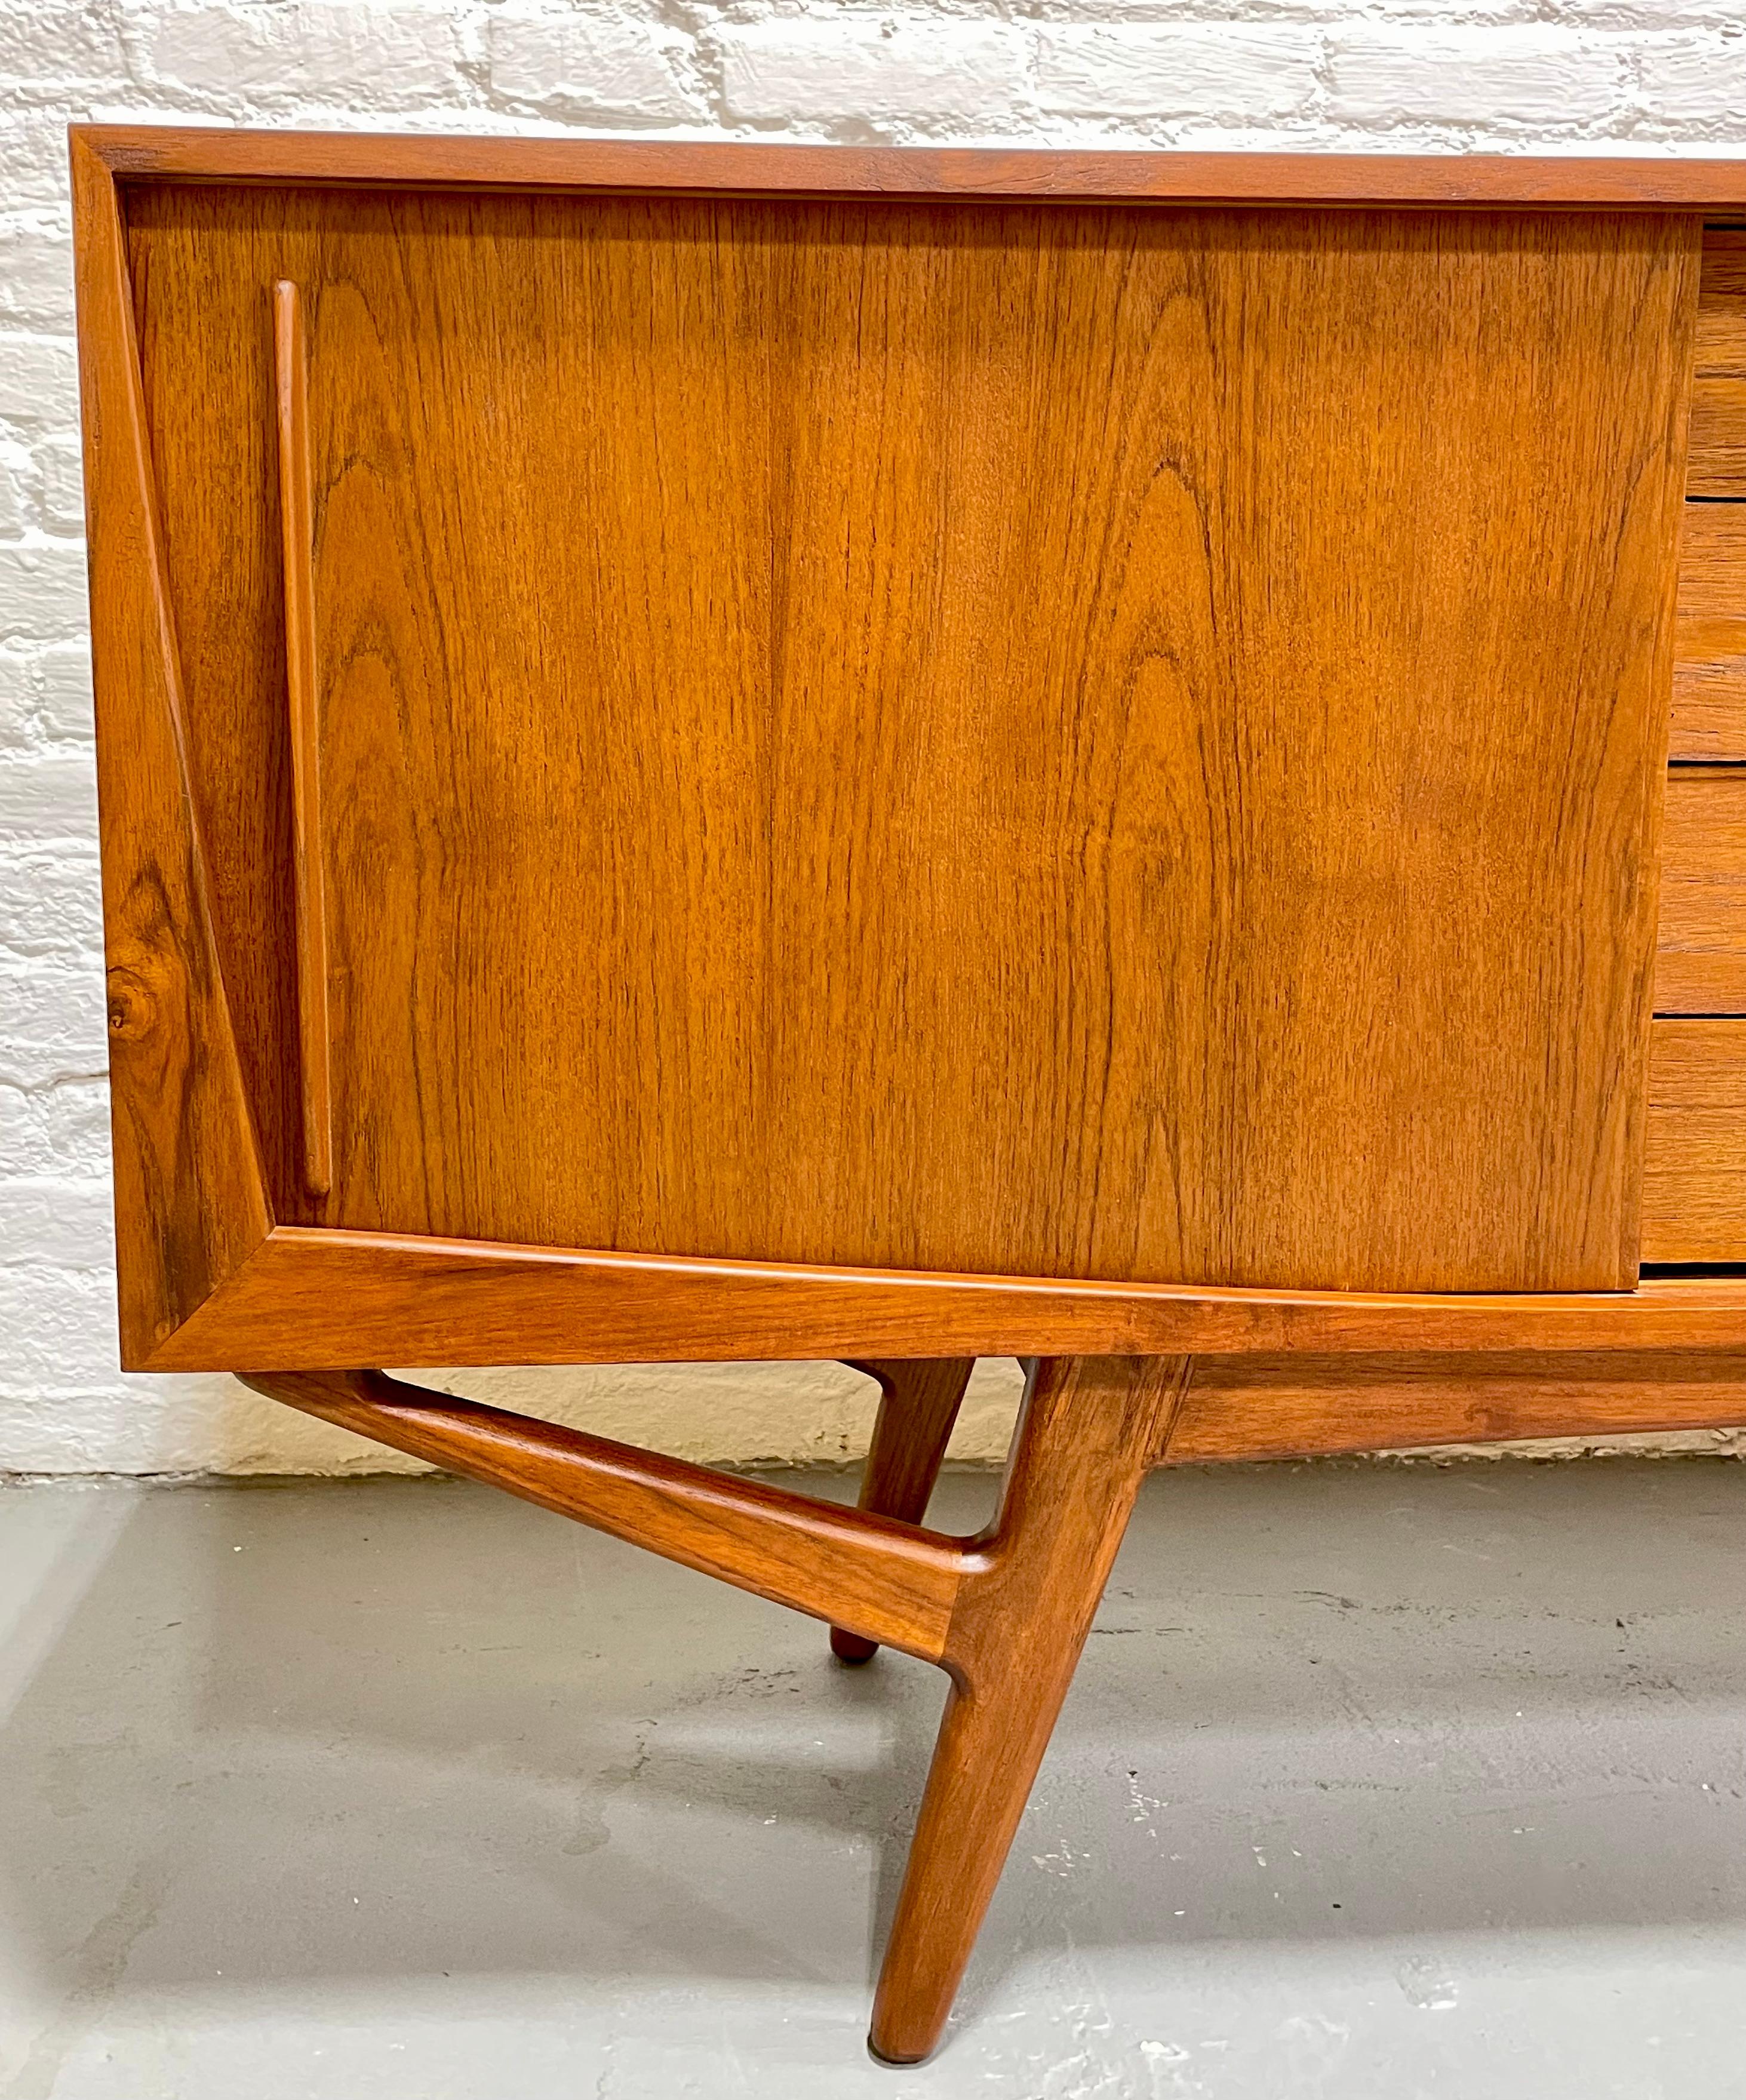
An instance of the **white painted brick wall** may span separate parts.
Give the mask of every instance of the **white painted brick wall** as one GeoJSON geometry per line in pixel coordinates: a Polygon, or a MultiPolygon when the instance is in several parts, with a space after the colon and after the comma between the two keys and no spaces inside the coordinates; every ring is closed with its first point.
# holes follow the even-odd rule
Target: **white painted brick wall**
{"type": "MultiPolygon", "coordinates": [[[[252,1400],[227,1379],[125,1379],[114,1367],[102,1002],[64,130],[68,120],[104,117],[485,130],[584,129],[617,135],[1429,150],[1746,151],[1746,20],[1736,0],[915,0],[888,8],[778,0],[0,0],[0,1470],[318,1469],[376,1462],[363,1445],[252,1400]]],[[[702,1458],[841,1457],[866,1434],[866,1388],[834,1367],[547,1375],[537,1405],[702,1458]]],[[[1011,1370],[989,1367],[960,1449],[992,1451],[1012,1396],[1011,1370]]],[[[501,1373],[472,1375],[469,1389],[501,1397],[526,1382],[501,1373]]]]}
{"type": "Polygon", "coordinates": [[[1325,40],[1305,23],[1065,22],[1043,26],[1036,36],[1034,64],[1039,106],[1054,119],[1142,124],[1196,118],[1220,123],[1261,121],[1282,124],[1308,110],[1322,90],[1325,40]]]}

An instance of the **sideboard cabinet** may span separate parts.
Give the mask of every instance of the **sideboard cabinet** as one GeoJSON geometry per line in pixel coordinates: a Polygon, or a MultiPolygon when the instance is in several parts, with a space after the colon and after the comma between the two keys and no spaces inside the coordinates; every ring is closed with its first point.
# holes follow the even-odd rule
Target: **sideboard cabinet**
{"type": "Polygon", "coordinates": [[[911,2061],[935,2043],[1144,1471],[1157,1463],[1746,1421],[1746,170],[1730,163],[937,152],[311,136],[102,126],[73,132],[124,1362],[134,1370],[232,1370],[274,1396],[827,1619],[846,1663],[890,1644],[947,1669],[951,1692],[874,2013],[875,2049],[911,2061]],[[869,1370],[883,1396],[859,1508],[849,1511],[418,1388],[377,1366],[836,1357],[869,1370]],[[925,1507],[972,1363],[990,1354],[1030,1367],[999,1518],[975,1539],[930,1531],[925,1507]]]}

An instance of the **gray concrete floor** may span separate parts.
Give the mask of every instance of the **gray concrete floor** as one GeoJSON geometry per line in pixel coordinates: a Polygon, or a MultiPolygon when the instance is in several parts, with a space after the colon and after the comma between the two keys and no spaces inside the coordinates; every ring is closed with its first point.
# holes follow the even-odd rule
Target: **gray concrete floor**
{"type": "MultiPolygon", "coordinates": [[[[893,1657],[855,1673],[830,1664],[820,1628],[485,1490],[443,1480],[187,1489],[45,1485],[0,1494],[0,2092],[9,2100],[439,2100],[1015,2095],[1028,2100],[1443,2094],[1578,2100],[1746,2095],[1746,1466],[1615,1461],[1559,1466],[1273,1468],[1160,1476],[1149,1483],[941,2055],[915,2071],[880,2069],[862,2052],[870,1988],[942,1691],[937,1673],[893,1657]]],[[[971,1529],[993,1489],[971,1476],[944,1485],[933,1520],[971,1529]]]]}

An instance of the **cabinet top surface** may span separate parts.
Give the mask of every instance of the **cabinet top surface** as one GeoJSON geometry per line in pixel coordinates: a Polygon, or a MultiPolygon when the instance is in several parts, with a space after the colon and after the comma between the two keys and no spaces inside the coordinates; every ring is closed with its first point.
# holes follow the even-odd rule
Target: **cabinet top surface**
{"type": "Polygon", "coordinates": [[[1140,202],[1471,205],[1746,211],[1746,158],[1088,151],[998,147],[908,148],[778,144],[733,141],[636,141],[245,130],[151,125],[72,126],[68,139],[75,156],[88,152],[119,179],[500,185],[517,188],[983,197],[1005,196],[1140,202]]]}

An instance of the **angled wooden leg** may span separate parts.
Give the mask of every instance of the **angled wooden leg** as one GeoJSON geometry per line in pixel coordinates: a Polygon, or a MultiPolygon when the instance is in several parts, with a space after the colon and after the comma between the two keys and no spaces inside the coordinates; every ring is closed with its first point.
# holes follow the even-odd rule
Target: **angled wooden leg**
{"type": "MultiPolygon", "coordinates": [[[[876,1379],[881,1395],[857,1506],[862,1510],[908,1523],[920,1524],[945,1457],[952,1429],[976,1359],[856,1359],[850,1365],[876,1379]]],[[[842,1627],[831,1628],[831,1649],[842,1661],[863,1663],[877,1652],[877,1644],[842,1627]]]]}
{"type": "Polygon", "coordinates": [[[591,1436],[404,1384],[375,1370],[257,1373],[245,1381],[271,1397],[536,1502],[693,1568],[946,1668],[954,1679],[884,1964],[870,2039],[875,2053],[897,2062],[919,2060],[937,2042],[1094,1615],[1142,1477],[1165,1444],[1190,1368],[1187,1359],[1080,1357],[1033,1362],[996,1521],[975,1539],[951,1538],[873,1511],[844,1509],[591,1436]]]}
{"type": "Polygon", "coordinates": [[[918,2062],[935,2047],[1016,1829],[1146,1470],[1162,1449],[1188,1375],[1189,1359],[1041,1358],[1032,1369],[999,1515],[961,1578],[946,1631],[944,1661],[954,1679],[884,1957],[869,2041],[875,2054],[896,2063],[918,2062]]]}

